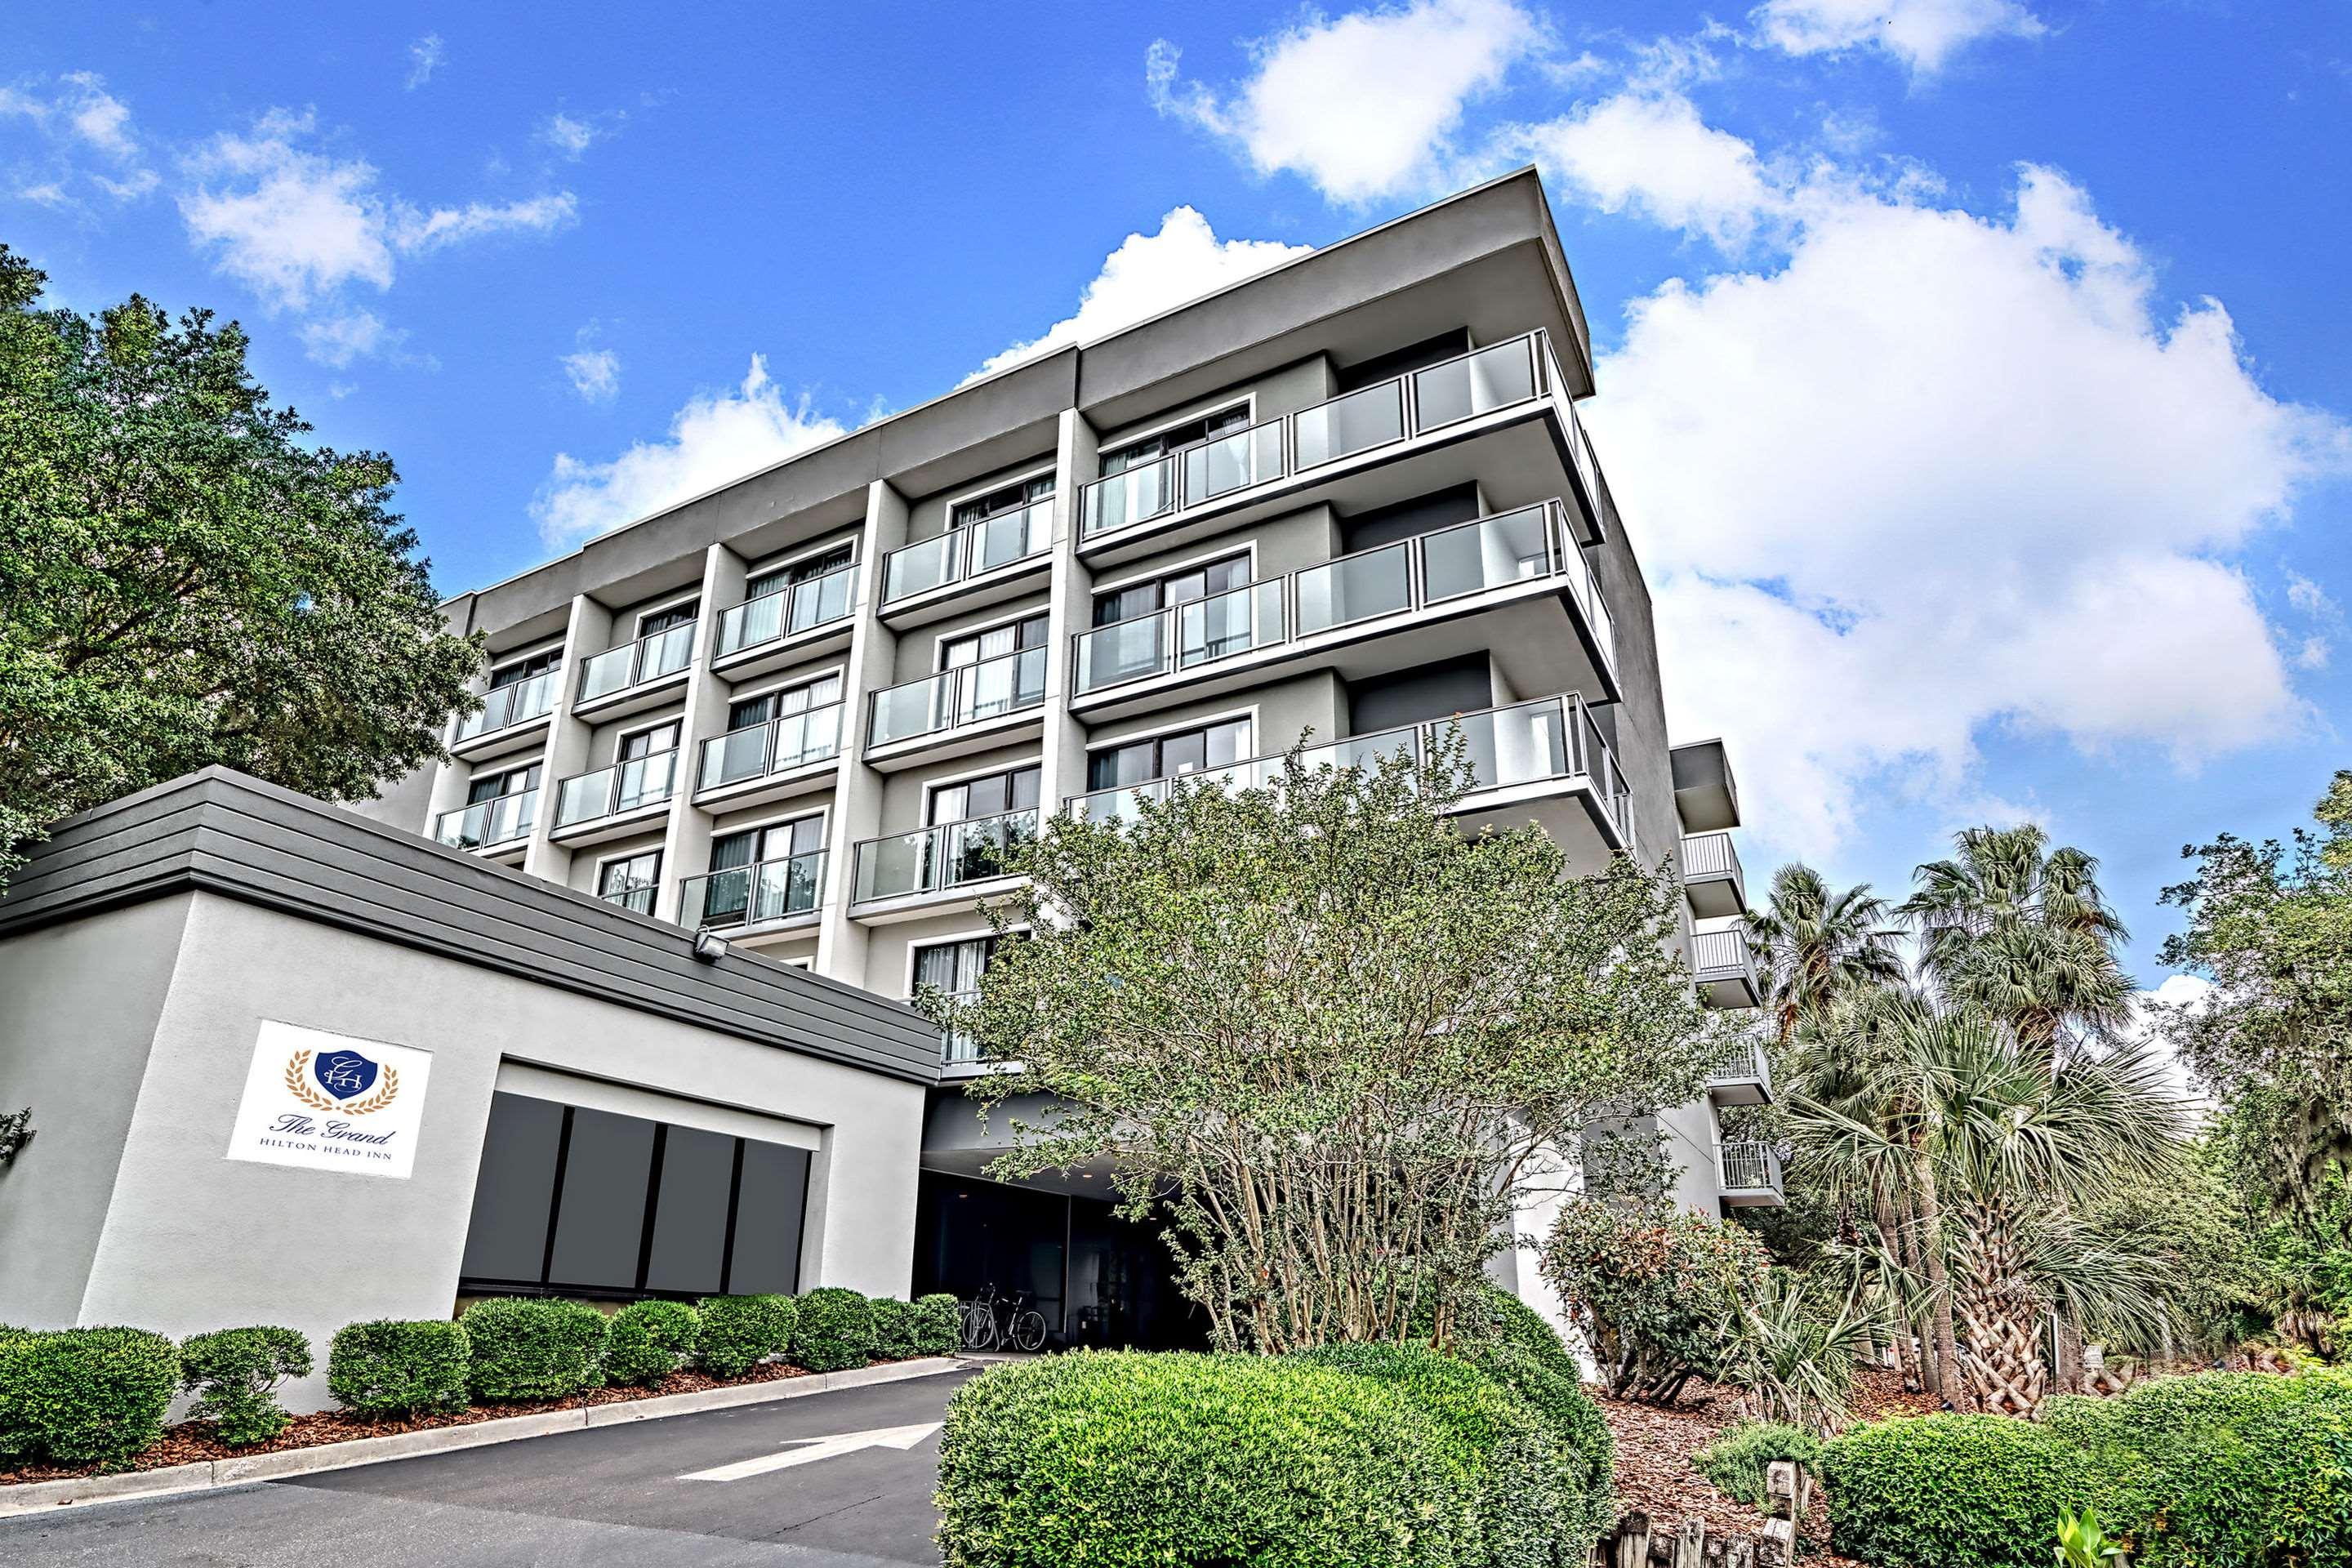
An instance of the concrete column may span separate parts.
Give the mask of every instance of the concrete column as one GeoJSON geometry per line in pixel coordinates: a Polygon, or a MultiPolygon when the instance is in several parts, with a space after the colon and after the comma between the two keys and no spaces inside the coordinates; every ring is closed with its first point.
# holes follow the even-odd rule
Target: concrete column
{"type": "Polygon", "coordinates": [[[680,731],[677,778],[666,825],[655,910],[656,918],[676,922],[679,914],[682,881],[708,872],[712,837],[710,816],[691,803],[698,781],[703,742],[724,732],[731,688],[710,670],[720,613],[742,601],[747,582],[747,563],[722,543],[708,547],[700,593],[700,608],[680,731]]]}
{"type": "Polygon", "coordinates": [[[909,503],[886,481],[877,479],[869,485],[866,522],[859,548],[856,616],[845,670],[842,747],[829,825],[825,890],[815,963],[817,973],[891,994],[890,987],[870,985],[866,969],[868,932],[850,917],[856,842],[878,836],[883,795],[883,777],[863,761],[871,709],[869,695],[895,681],[898,637],[877,616],[883,556],[907,542],[909,503]]]}
{"type": "Polygon", "coordinates": [[[614,620],[613,611],[586,595],[573,598],[566,634],[556,700],[541,760],[541,798],[522,868],[527,873],[567,886],[572,851],[551,842],[557,787],[562,779],[587,771],[589,745],[593,726],[574,716],[583,659],[609,647],[614,620]]]}
{"type": "Polygon", "coordinates": [[[1067,711],[1073,672],[1072,637],[1088,625],[1092,574],[1076,556],[1081,532],[1081,488],[1098,475],[1097,435],[1077,409],[1064,409],[1060,415],[1056,438],[1056,474],[1049,589],[1048,664],[1041,771],[1041,809],[1049,816],[1060,810],[1064,799],[1085,789],[1086,729],[1067,711]]]}

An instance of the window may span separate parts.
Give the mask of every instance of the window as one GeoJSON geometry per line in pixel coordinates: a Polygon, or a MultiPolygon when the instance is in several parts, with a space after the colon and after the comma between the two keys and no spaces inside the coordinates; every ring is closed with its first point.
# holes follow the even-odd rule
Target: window
{"type": "Polygon", "coordinates": [[[972,526],[1002,513],[1016,510],[1055,494],[1055,475],[1048,473],[992,491],[986,495],[957,503],[950,513],[948,525],[950,530],[972,526]]]}
{"type": "Polygon", "coordinates": [[[852,564],[855,548],[847,543],[763,572],[751,578],[747,584],[745,596],[747,600],[763,597],[827,574],[852,564]]]}
{"type": "Polygon", "coordinates": [[[735,700],[730,704],[727,729],[731,731],[765,723],[780,716],[797,713],[840,701],[841,677],[830,675],[812,682],[735,700]]]}
{"type": "MultiPolygon", "coordinates": [[[[912,995],[919,995],[926,989],[935,990],[957,1000],[971,1000],[976,994],[998,939],[990,935],[918,948],[915,952],[912,995]]],[[[949,1063],[971,1062],[979,1059],[978,1043],[967,1036],[950,1031],[942,1035],[943,1059],[949,1063]]]]}
{"type": "Polygon", "coordinates": [[[824,842],[824,816],[815,815],[780,824],[723,835],[713,839],[711,867],[713,872],[773,860],[783,859],[822,849],[824,842]]]}
{"type": "Polygon", "coordinates": [[[562,649],[559,647],[546,650],[492,670],[487,689],[494,690],[526,680],[556,668],[561,664],[562,649]]]}
{"type": "Polygon", "coordinates": [[[477,774],[468,781],[467,805],[471,805],[508,795],[526,793],[539,787],[541,768],[533,764],[524,768],[488,774],[477,774]]]}
{"type": "Polygon", "coordinates": [[[678,744],[679,724],[674,721],[625,736],[619,742],[615,760],[623,763],[640,760],[659,753],[675,750],[678,744]]]}
{"type": "Polygon", "coordinates": [[[929,825],[948,824],[1035,808],[1039,801],[1041,767],[1031,765],[936,788],[930,794],[928,805],[929,825]]]}
{"type": "Polygon", "coordinates": [[[667,607],[641,616],[638,620],[637,634],[639,639],[654,636],[661,632],[694,623],[698,614],[698,601],[688,601],[683,604],[667,607]]]}
{"type": "Polygon", "coordinates": [[[1244,403],[1199,419],[1189,421],[1099,454],[1100,475],[1108,478],[1157,459],[1187,446],[1246,428],[1249,424],[1249,406],[1244,403]]]}
{"type": "Polygon", "coordinates": [[[598,1294],[740,1294],[796,1290],[810,1161],[807,1150],[502,1091],[494,1095],[461,1268],[460,1291],[533,1289],[598,1294]]]}
{"type": "Polygon", "coordinates": [[[942,639],[939,646],[939,668],[942,670],[967,666],[991,658],[1045,647],[1049,616],[1041,613],[965,637],[942,639]]]}
{"type": "Polygon", "coordinates": [[[1229,766],[1248,758],[1253,739],[1253,722],[1245,717],[1091,751],[1087,758],[1089,791],[1141,784],[1229,766]]]}
{"type": "Polygon", "coordinates": [[[656,850],[604,863],[598,873],[597,896],[602,900],[642,914],[651,915],[659,878],[660,852],[656,850]]]}
{"type": "Polygon", "coordinates": [[[1150,616],[1171,605],[1211,597],[1247,585],[1250,581],[1250,557],[1244,553],[1141,582],[1130,584],[1094,598],[1091,624],[1099,627],[1150,616]]]}

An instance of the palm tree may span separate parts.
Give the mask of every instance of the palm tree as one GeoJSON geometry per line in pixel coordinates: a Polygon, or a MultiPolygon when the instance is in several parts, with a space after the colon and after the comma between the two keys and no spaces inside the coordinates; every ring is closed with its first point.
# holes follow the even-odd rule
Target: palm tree
{"type": "Polygon", "coordinates": [[[1833,894],[1819,873],[1802,863],[1790,863],[1775,872],[1765,910],[1750,915],[1750,944],[1768,976],[1769,1001],[1780,1042],[1787,1046],[1805,1020],[1823,1016],[1846,994],[1885,985],[1901,978],[1902,965],[1893,945],[1897,933],[1884,900],[1872,894],[1866,883],[1833,894]]]}

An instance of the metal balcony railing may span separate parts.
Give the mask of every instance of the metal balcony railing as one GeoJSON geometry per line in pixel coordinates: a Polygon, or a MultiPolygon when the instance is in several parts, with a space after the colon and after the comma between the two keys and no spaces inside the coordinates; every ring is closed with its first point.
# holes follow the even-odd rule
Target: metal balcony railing
{"type": "Polygon", "coordinates": [[[1038,707],[1045,701],[1047,650],[1036,647],[961,667],[869,694],[868,748],[941,731],[963,727],[992,717],[1038,707]]]}
{"type": "Polygon", "coordinates": [[[482,710],[459,719],[455,737],[459,742],[548,715],[554,707],[558,672],[551,670],[485,692],[482,710]]]}
{"type": "Polygon", "coordinates": [[[686,668],[692,659],[697,624],[689,621],[582,660],[581,682],[577,704],[585,704],[686,668]]]}
{"type": "Polygon", "coordinates": [[[906,599],[1041,555],[1049,548],[1053,501],[1050,497],[889,552],[883,561],[881,600],[886,608],[906,599]]]}
{"type": "Polygon", "coordinates": [[[1724,830],[1684,836],[1681,843],[1685,880],[1708,877],[1739,878],[1741,868],[1730,833],[1724,830]]]}
{"type": "Polygon", "coordinates": [[[1004,814],[940,825],[909,833],[864,841],[856,845],[853,903],[863,904],[887,899],[942,890],[1006,875],[1014,849],[1036,836],[1040,813],[1034,807],[1004,814]]]}
{"type": "Polygon", "coordinates": [[[493,797],[438,815],[434,836],[438,842],[468,850],[494,847],[527,840],[534,826],[541,791],[537,788],[493,797]]]}
{"type": "Polygon", "coordinates": [[[1719,1184],[1726,1193],[1782,1192],[1782,1181],[1779,1154],[1769,1144],[1751,1140],[1722,1142],[1717,1149],[1719,1184]]]}
{"type": "Polygon", "coordinates": [[[854,563],[815,578],[782,587],[730,608],[720,616],[714,657],[722,658],[771,642],[794,637],[850,616],[857,568],[854,563]]]}
{"type": "Polygon", "coordinates": [[[829,760],[837,754],[844,704],[837,701],[782,715],[770,721],[702,742],[698,789],[708,790],[829,760]]]}
{"type": "Polygon", "coordinates": [[[1755,1037],[1743,1035],[1726,1048],[1723,1054],[1708,1071],[1706,1080],[1709,1087],[1756,1085],[1769,1089],[1770,1081],[1769,1057],[1763,1042],[1755,1037]]]}
{"type": "Polygon", "coordinates": [[[678,759],[678,750],[672,748],[637,758],[625,760],[606,768],[564,779],[559,784],[554,827],[558,830],[667,801],[674,792],[678,759]]]}
{"type": "Polygon", "coordinates": [[[815,850],[681,879],[679,923],[690,930],[756,925],[779,921],[814,911],[821,901],[827,851],[815,850]]]}
{"type": "Polygon", "coordinates": [[[1715,930],[1693,931],[1691,939],[1692,963],[1696,977],[1701,981],[1718,978],[1753,977],[1753,962],[1746,922],[1740,921],[1715,930]]]}

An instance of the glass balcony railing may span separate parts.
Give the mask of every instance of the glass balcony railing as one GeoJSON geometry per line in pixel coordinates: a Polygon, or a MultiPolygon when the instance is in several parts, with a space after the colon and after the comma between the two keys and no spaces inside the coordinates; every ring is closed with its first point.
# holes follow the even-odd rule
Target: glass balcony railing
{"type": "Polygon", "coordinates": [[[1005,875],[1014,849],[1036,836],[1039,815],[1034,807],[1001,815],[941,825],[910,833],[861,842],[856,847],[853,902],[859,903],[945,889],[1005,875]]]}
{"type": "Polygon", "coordinates": [[[886,607],[924,593],[987,574],[1044,553],[1050,544],[1053,503],[1049,498],[889,552],[883,561],[882,603],[886,607]]]}
{"type": "Polygon", "coordinates": [[[471,850],[518,843],[527,839],[534,826],[541,791],[534,789],[494,797],[439,815],[436,821],[435,838],[443,844],[471,850]]]}
{"type": "Polygon", "coordinates": [[[1613,669],[1613,640],[1596,584],[1580,552],[1566,542],[1562,503],[1554,500],[1328,562],[1289,574],[1073,635],[1073,682],[1078,695],[1216,661],[1272,646],[1532,580],[1561,577],[1613,669]]]}
{"type": "Polygon", "coordinates": [[[692,659],[697,623],[689,622],[648,636],[583,660],[578,704],[585,704],[686,668],[692,659]]]}
{"type": "MultiPolygon", "coordinates": [[[[1409,753],[1424,768],[1439,760],[1451,735],[1460,734],[1472,793],[1551,780],[1585,782],[1624,843],[1630,802],[1622,774],[1580,697],[1572,693],[1345,739],[1304,750],[1301,763],[1310,772],[1325,766],[1374,768],[1384,757],[1409,753]]],[[[1165,802],[1176,780],[1163,779],[1103,789],[1067,799],[1064,809],[1076,818],[1106,825],[1129,822],[1140,815],[1142,801],[1165,802]]],[[[1286,776],[1285,757],[1277,753],[1186,776],[1209,779],[1230,790],[1276,787],[1286,776]]]]}
{"type": "Polygon", "coordinates": [[[952,668],[932,676],[871,693],[867,745],[874,746],[968,725],[1007,713],[1039,707],[1045,700],[1047,649],[1034,647],[952,668]]]}
{"type": "Polygon", "coordinates": [[[816,850],[682,879],[679,923],[690,930],[771,923],[814,911],[821,902],[826,851],[816,850]]]}
{"type": "Polygon", "coordinates": [[[836,702],[782,715],[767,722],[728,732],[703,742],[698,789],[707,790],[828,760],[837,754],[844,704],[836,702]]]}
{"type": "MultiPolygon", "coordinates": [[[[1080,528],[1087,539],[1107,534],[1481,415],[1549,395],[1559,383],[1546,332],[1538,331],[1499,342],[1241,431],[1219,436],[1091,483],[1081,492],[1080,528]]],[[[1569,407],[1571,457],[1591,494],[1597,483],[1588,443],[1569,407]]]]}
{"type": "Polygon", "coordinates": [[[459,742],[547,715],[553,710],[558,673],[552,670],[485,691],[482,710],[459,719],[455,738],[459,742]]]}
{"type": "Polygon", "coordinates": [[[855,563],[832,572],[753,598],[721,613],[714,657],[721,658],[768,643],[797,636],[847,618],[851,612],[856,569],[855,563]]]}
{"type": "Polygon", "coordinates": [[[610,767],[560,781],[554,826],[559,831],[579,824],[613,816],[668,800],[674,792],[678,752],[674,748],[615,763],[610,767]]]}

